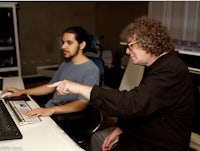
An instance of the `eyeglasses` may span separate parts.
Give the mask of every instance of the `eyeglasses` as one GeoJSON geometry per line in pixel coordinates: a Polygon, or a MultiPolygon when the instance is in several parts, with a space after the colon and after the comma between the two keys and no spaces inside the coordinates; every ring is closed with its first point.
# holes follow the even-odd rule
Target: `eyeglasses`
{"type": "Polygon", "coordinates": [[[133,41],[135,42],[128,43],[124,42],[120,42],[120,45],[122,45],[126,46],[126,50],[127,48],[131,50],[132,50],[133,44],[134,46],[137,42],[138,44],[138,41],[133,41]]]}
{"type": "Polygon", "coordinates": [[[131,51],[133,46],[134,45],[139,41],[135,41],[133,42],[132,42],[126,45],[126,48],[130,49],[131,51]]]}

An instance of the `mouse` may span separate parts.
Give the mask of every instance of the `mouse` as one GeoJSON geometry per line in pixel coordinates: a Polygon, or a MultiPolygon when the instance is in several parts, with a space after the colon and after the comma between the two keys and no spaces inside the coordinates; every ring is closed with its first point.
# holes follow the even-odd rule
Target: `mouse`
{"type": "Polygon", "coordinates": [[[0,95],[0,96],[3,100],[3,98],[7,98],[8,96],[12,94],[12,92],[6,92],[0,95]]]}

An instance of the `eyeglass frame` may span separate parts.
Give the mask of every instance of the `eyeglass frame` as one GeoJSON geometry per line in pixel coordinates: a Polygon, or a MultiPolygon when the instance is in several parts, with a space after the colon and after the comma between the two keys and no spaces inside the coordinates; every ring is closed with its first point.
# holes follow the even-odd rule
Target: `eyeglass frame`
{"type": "Polygon", "coordinates": [[[139,42],[137,41],[133,41],[135,42],[128,43],[124,42],[120,42],[120,45],[124,45],[126,48],[127,50],[127,48],[131,50],[133,49],[131,47],[137,43],[139,42]]]}

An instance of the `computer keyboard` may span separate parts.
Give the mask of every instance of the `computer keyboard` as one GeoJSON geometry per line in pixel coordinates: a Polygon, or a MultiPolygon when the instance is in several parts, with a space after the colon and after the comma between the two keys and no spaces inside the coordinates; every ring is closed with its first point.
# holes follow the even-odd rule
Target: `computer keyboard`
{"type": "Polygon", "coordinates": [[[16,101],[7,100],[8,103],[15,114],[18,120],[20,125],[30,124],[33,123],[37,123],[41,121],[41,119],[39,117],[35,116],[27,116],[26,113],[31,110],[33,109],[28,105],[26,101],[22,100],[14,100],[16,101]]]}
{"type": "Polygon", "coordinates": [[[18,139],[22,139],[22,135],[16,124],[12,118],[4,103],[3,104],[3,100],[0,100],[0,141],[5,140],[18,139]]]}
{"type": "Polygon", "coordinates": [[[31,110],[32,110],[30,106],[25,102],[27,101],[19,100],[17,101],[8,101],[8,105],[9,104],[11,108],[14,112],[18,120],[20,125],[23,125],[28,124],[41,122],[41,119],[39,117],[35,116],[27,116],[26,113],[27,112],[31,110]]]}

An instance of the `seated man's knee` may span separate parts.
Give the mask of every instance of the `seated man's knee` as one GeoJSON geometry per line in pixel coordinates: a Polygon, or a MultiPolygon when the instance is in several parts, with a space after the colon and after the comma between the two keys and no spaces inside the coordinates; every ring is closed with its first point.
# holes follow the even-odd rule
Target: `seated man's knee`
{"type": "Polygon", "coordinates": [[[101,148],[104,141],[107,136],[113,131],[115,127],[109,127],[109,128],[102,130],[96,132],[92,134],[91,139],[91,143],[92,151],[101,151],[101,148]]]}

